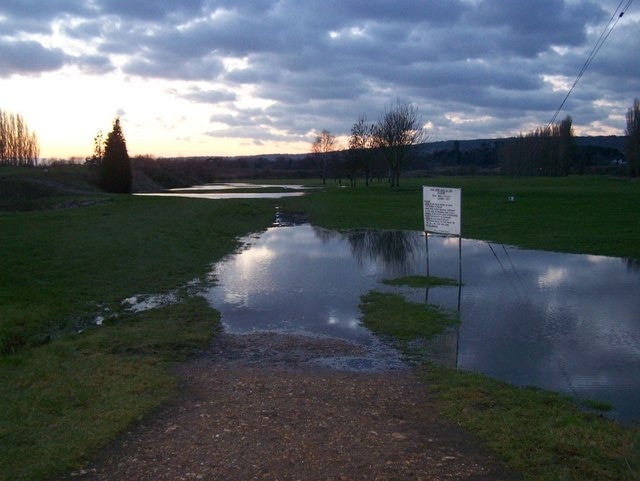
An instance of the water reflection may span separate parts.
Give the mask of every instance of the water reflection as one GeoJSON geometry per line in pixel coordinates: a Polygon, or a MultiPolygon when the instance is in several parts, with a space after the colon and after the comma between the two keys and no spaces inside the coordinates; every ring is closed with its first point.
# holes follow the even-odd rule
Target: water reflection
{"type": "Polygon", "coordinates": [[[630,271],[633,271],[640,272],[640,259],[625,259],[627,266],[630,271]]]}
{"type": "Polygon", "coordinates": [[[287,197],[294,197],[303,196],[305,192],[274,192],[270,193],[254,192],[241,193],[211,192],[159,192],[155,193],[136,193],[133,195],[140,196],[171,197],[178,197],[213,200],[232,199],[277,199],[287,197]]]}
{"type": "MultiPolygon", "coordinates": [[[[440,355],[447,364],[479,372],[519,385],[533,385],[582,397],[598,399],[616,405],[614,416],[626,423],[640,416],[640,319],[640,278],[627,260],[598,256],[574,255],[516,249],[472,240],[462,240],[464,288],[439,287],[428,289],[428,302],[456,312],[460,293],[461,328],[440,339],[440,355]]],[[[391,290],[379,282],[384,278],[426,274],[425,238],[420,232],[358,231],[342,233],[302,225],[269,229],[243,250],[215,266],[214,274],[220,283],[206,294],[211,304],[222,312],[224,327],[231,332],[266,330],[299,332],[337,337],[376,347],[376,339],[359,324],[359,296],[372,289],[391,290]]],[[[429,238],[430,275],[458,278],[458,239],[429,238]]],[[[402,292],[413,302],[424,302],[427,293],[422,289],[401,288],[402,292]]]]}
{"type": "Polygon", "coordinates": [[[416,263],[415,255],[424,249],[424,237],[420,232],[404,231],[380,230],[357,230],[345,234],[351,247],[353,255],[360,263],[377,262],[382,264],[385,271],[391,275],[400,276],[411,271],[411,267],[416,263]]]}

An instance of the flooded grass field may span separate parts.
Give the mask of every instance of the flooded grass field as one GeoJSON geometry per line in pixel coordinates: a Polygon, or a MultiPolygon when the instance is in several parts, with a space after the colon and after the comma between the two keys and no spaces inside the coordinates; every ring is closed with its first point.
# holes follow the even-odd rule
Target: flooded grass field
{"type": "MultiPolygon", "coordinates": [[[[476,371],[516,385],[532,385],[586,399],[593,399],[613,406],[609,416],[629,424],[640,417],[640,321],[640,274],[637,263],[619,258],[534,251],[466,239],[462,243],[462,286],[422,288],[394,287],[383,284],[381,280],[409,275],[426,275],[428,249],[422,232],[362,230],[341,233],[305,225],[274,227],[247,240],[246,248],[217,264],[213,272],[218,284],[205,294],[211,305],[221,311],[223,325],[228,332],[272,331],[334,337],[373,347],[373,352],[380,354],[375,337],[360,324],[359,297],[372,289],[401,291],[412,302],[428,302],[461,317],[461,325],[443,337],[439,353],[444,362],[464,370],[476,371]]],[[[429,274],[457,279],[460,265],[458,239],[430,236],[428,246],[429,274]]]]}

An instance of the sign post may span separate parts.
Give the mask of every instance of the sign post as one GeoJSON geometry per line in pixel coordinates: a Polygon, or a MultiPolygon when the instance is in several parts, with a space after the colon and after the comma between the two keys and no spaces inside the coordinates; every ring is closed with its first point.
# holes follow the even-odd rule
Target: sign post
{"type": "Polygon", "coordinates": [[[459,240],[459,284],[458,311],[460,307],[460,290],[462,283],[461,240],[461,188],[455,188],[423,186],[423,205],[424,227],[427,246],[427,275],[429,275],[429,264],[428,237],[430,233],[448,236],[458,236],[459,240]]]}
{"type": "Polygon", "coordinates": [[[424,226],[425,232],[448,235],[461,236],[461,189],[423,186],[424,222],[424,226]]]}

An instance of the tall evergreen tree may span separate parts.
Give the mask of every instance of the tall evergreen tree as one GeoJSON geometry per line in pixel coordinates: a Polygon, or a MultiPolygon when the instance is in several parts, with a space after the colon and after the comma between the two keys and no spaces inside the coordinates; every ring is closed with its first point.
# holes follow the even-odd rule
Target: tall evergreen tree
{"type": "Polygon", "coordinates": [[[120,123],[119,116],[113,121],[113,127],[111,131],[107,136],[105,143],[102,160],[100,163],[100,185],[105,191],[115,193],[130,193],[132,186],[132,177],[130,159],[127,151],[126,142],[120,123]]]}

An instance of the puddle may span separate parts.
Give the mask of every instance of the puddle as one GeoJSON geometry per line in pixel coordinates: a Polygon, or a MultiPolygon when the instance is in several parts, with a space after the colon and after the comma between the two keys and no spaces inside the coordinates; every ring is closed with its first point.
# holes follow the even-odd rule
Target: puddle
{"type": "MultiPolygon", "coordinates": [[[[462,241],[462,288],[438,287],[427,289],[399,289],[411,302],[428,302],[461,315],[461,327],[443,336],[434,348],[445,364],[477,372],[518,385],[533,385],[583,398],[595,399],[614,405],[611,416],[627,424],[640,418],[640,302],[640,273],[637,262],[616,258],[525,250],[466,239],[462,241]]],[[[397,354],[360,325],[359,297],[370,290],[397,290],[380,284],[382,279],[410,275],[426,275],[427,263],[425,238],[422,232],[366,230],[340,233],[305,225],[283,223],[284,227],[273,227],[260,235],[246,239],[247,247],[217,264],[211,274],[219,283],[203,292],[210,304],[221,312],[225,331],[232,334],[271,332],[329,337],[356,343],[366,349],[366,355],[328,357],[314,362],[345,369],[395,369],[402,364],[397,354]]],[[[458,239],[429,237],[429,274],[442,277],[458,278],[458,239]]]]}

